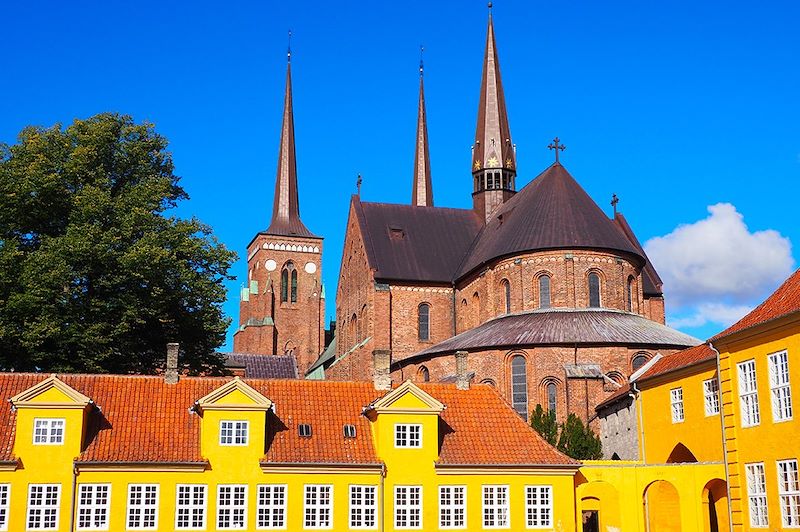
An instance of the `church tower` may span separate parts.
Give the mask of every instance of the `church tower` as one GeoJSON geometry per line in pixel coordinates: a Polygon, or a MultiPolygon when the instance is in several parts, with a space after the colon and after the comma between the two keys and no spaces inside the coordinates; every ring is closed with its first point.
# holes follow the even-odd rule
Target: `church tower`
{"type": "Polygon", "coordinates": [[[516,171],[515,150],[511,137],[502,84],[490,3],[490,9],[480,95],[475,141],[472,151],[473,197],[473,208],[484,221],[488,221],[495,209],[514,195],[516,171]]]}
{"type": "Polygon", "coordinates": [[[423,65],[422,60],[420,62],[420,78],[418,112],[414,174],[412,194],[412,205],[434,207],[433,198],[427,128],[426,113],[424,96],[423,65]]]}
{"type": "Polygon", "coordinates": [[[240,326],[234,336],[234,352],[270,355],[291,354],[295,356],[299,375],[303,375],[324,349],[324,326],[325,298],[321,274],[322,238],[311,233],[300,219],[295,152],[290,53],[287,68],[284,107],[272,217],[269,227],[255,236],[247,248],[248,283],[242,290],[240,301],[240,326]]]}

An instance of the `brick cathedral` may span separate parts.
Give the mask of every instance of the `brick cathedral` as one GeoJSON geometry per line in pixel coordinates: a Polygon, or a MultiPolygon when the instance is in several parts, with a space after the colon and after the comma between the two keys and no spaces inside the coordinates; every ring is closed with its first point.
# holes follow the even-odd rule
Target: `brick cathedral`
{"type": "Polygon", "coordinates": [[[392,381],[454,381],[457,360],[466,361],[473,382],[495,387],[525,417],[537,403],[555,411],[560,421],[570,412],[592,420],[595,406],[626,383],[629,376],[657,353],[666,355],[701,342],[665,325],[662,282],[624,216],[615,210],[609,219],[560,162],[559,152],[565,148],[556,138],[549,147],[555,152],[555,162],[519,191],[516,187],[516,156],[504,94],[492,17],[490,11],[469,179],[472,185],[472,210],[434,206],[422,71],[420,77],[415,160],[410,204],[368,203],[355,194],[351,199],[336,299],[336,339],[324,347],[324,292],[321,287],[321,241],[300,222],[295,168],[290,73],[287,73],[286,99],[272,221],[269,229],[256,235],[248,248],[249,285],[242,293],[240,328],[234,342],[235,351],[279,355],[294,354],[301,375],[336,380],[373,380],[375,366],[384,367],[388,358],[392,381]]]}

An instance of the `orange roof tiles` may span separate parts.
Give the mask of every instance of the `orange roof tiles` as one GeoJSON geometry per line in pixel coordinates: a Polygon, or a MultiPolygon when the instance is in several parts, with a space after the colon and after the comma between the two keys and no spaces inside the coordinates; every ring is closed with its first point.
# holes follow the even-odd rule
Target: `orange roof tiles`
{"type": "Polygon", "coordinates": [[[715,354],[706,343],[689,348],[663,357],[657,361],[644,373],[636,380],[644,381],[684,368],[715,360],[715,354]]]}

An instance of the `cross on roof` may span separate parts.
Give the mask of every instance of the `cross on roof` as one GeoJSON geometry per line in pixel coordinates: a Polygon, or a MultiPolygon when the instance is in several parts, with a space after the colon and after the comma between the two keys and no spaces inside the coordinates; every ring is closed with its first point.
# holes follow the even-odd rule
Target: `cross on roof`
{"type": "Polygon", "coordinates": [[[617,195],[612,193],[612,197],[611,204],[613,208],[614,215],[616,216],[617,212],[617,204],[619,203],[619,199],[617,195]]]}
{"type": "Polygon", "coordinates": [[[357,177],[356,185],[357,187],[357,195],[360,196],[361,187],[362,183],[362,177],[360,173],[359,173],[357,177]]]}
{"type": "Polygon", "coordinates": [[[548,145],[548,149],[555,150],[555,161],[558,165],[559,161],[559,151],[562,151],[566,149],[566,145],[560,144],[560,139],[557,137],[555,137],[552,143],[548,145]]]}

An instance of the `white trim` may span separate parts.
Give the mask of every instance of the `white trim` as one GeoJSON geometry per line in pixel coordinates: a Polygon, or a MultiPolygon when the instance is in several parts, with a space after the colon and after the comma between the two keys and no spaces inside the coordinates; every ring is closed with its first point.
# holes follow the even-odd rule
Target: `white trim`
{"type": "Polygon", "coordinates": [[[25,526],[27,530],[40,530],[45,529],[54,530],[58,530],[60,521],[61,484],[29,484],[25,526]],[[41,504],[37,504],[35,509],[32,504],[33,499],[32,497],[34,490],[39,491],[37,499],[41,501],[41,504]],[[34,510],[38,510],[40,512],[36,521],[36,526],[31,526],[32,514],[34,510]],[[46,492],[54,488],[55,495],[55,502],[48,503],[48,499],[53,495],[46,492]],[[45,518],[53,517],[47,520],[52,522],[55,526],[43,526],[45,518]]]}
{"type": "Polygon", "coordinates": [[[766,528],[769,526],[765,471],[763,462],[753,463],[745,464],[747,500],[750,528],[766,528]]]}
{"type": "Polygon", "coordinates": [[[217,486],[217,503],[216,528],[220,530],[246,530],[248,526],[248,484],[221,484],[217,486]],[[226,517],[227,525],[221,525],[221,510],[225,509],[230,512],[226,517]],[[221,496],[224,490],[229,490],[227,503],[223,505],[221,496]],[[239,502],[243,502],[243,504],[236,504],[239,502]],[[237,526],[237,521],[241,521],[237,526]]]}
{"type": "Polygon", "coordinates": [[[647,361],[638,369],[631,374],[628,380],[629,384],[635,382],[639,377],[650,369],[657,362],[664,356],[657,352],[654,356],[647,361]]]}
{"type": "Polygon", "coordinates": [[[670,406],[672,424],[684,422],[685,418],[683,395],[682,387],[678,387],[670,389],[670,406]]]}
{"type": "Polygon", "coordinates": [[[219,429],[219,446],[247,446],[249,442],[249,420],[220,420],[219,429]],[[243,429],[244,433],[244,441],[240,442],[236,441],[240,438],[239,432],[243,429]],[[224,433],[229,430],[231,434],[226,434],[224,433]],[[225,427],[226,423],[231,425],[229,427],[225,427]],[[224,441],[229,439],[231,441],[224,441]]]}
{"type": "Polygon", "coordinates": [[[739,395],[740,405],[741,426],[744,428],[760,425],[760,410],[758,396],[756,367],[755,360],[751,359],[737,364],[738,389],[739,395]]]}
{"type": "Polygon", "coordinates": [[[720,409],[719,381],[715,376],[710,379],[704,380],[702,384],[704,399],[704,408],[705,416],[708,417],[716,415],[719,415],[720,409]]]}
{"type": "Polygon", "coordinates": [[[439,514],[438,521],[440,529],[467,529],[467,487],[464,485],[439,485],[439,514]],[[450,525],[444,524],[444,513],[445,509],[449,511],[448,519],[452,522],[450,525]],[[444,497],[446,490],[450,490],[446,501],[444,497]]]}
{"type": "Polygon", "coordinates": [[[526,485],[524,494],[525,500],[525,520],[527,529],[553,529],[553,490],[551,485],[526,485]]]}
{"type": "Polygon", "coordinates": [[[422,437],[423,435],[422,424],[412,423],[396,423],[394,426],[394,448],[422,448],[422,437]],[[400,432],[405,432],[405,434],[400,435],[400,432]],[[400,444],[401,440],[404,444],[400,444]]]}
{"type": "Polygon", "coordinates": [[[505,529],[510,528],[509,485],[482,485],[481,495],[482,499],[482,527],[485,529],[505,529]],[[494,524],[487,524],[487,510],[490,511],[494,524]],[[489,495],[490,500],[487,500],[487,495],[489,495]],[[497,501],[503,499],[500,503],[497,501]]]}
{"type": "Polygon", "coordinates": [[[348,520],[350,529],[377,529],[377,485],[351,484],[349,487],[349,516],[348,520]],[[354,510],[358,510],[360,524],[354,523],[354,510]]]}
{"type": "Polygon", "coordinates": [[[789,421],[793,419],[793,413],[791,393],[788,353],[785,349],[784,350],[768,355],[769,378],[773,423],[789,421]]]}
{"type": "Polygon", "coordinates": [[[33,437],[33,445],[63,445],[64,441],[66,424],[64,418],[37,418],[33,419],[34,425],[34,429],[32,433],[33,437]],[[40,427],[44,430],[44,434],[36,434],[40,427]],[[44,437],[43,441],[37,441],[37,437],[44,437]]]}
{"type": "Polygon", "coordinates": [[[800,482],[797,459],[777,460],[776,465],[778,485],[779,504],[781,516],[781,523],[783,528],[800,528],[800,482]]]}
{"type": "Polygon", "coordinates": [[[127,530],[154,530],[158,528],[159,499],[160,491],[159,484],[149,483],[130,483],[128,487],[126,518],[125,524],[127,530]],[[131,524],[133,512],[137,508],[141,510],[135,520],[138,524],[131,524]],[[133,494],[137,492],[137,503],[133,505],[133,494]]]}
{"type": "Polygon", "coordinates": [[[256,528],[260,530],[263,529],[287,529],[287,484],[260,484],[256,486],[257,490],[256,503],[256,528]],[[273,523],[279,519],[279,523],[277,526],[273,523]],[[264,518],[262,522],[262,511],[263,510],[264,518]]]}
{"type": "Polygon", "coordinates": [[[394,488],[394,529],[423,529],[423,487],[420,485],[396,485],[394,488]],[[405,524],[400,524],[401,510],[404,512],[403,517],[405,524]],[[398,496],[402,492],[403,503],[399,501],[398,496]]]}
{"type": "Polygon", "coordinates": [[[176,485],[175,490],[175,523],[174,525],[176,530],[205,530],[207,525],[207,518],[208,488],[206,484],[193,484],[181,483],[176,485]],[[188,524],[180,527],[179,520],[181,510],[186,511],[186,520],[188,524]],[[188,501],[182,504],[181,501],[181,488],[189,491],[183,496],[188,497],[188,501]],[[193,525],[196,514],[199,510],[201,520],[201,524],[198,526],[193,525]],[[196,495],[200,492],[202,499],[201,503],[196,503],[196,495]]]}
{"type": "Polygon", "coordinates": [[[10,508],[11,483],[4,483],[0,485],[0,532],[8,531],[8,524],[10,508]]]}
{"type": "Polygon", "coordinates": [[[77,530],[109,530],[110,516],[111,493],[112,485],[109,483],[88,483],[78,485],[77,502],[77,509],[75,517],[75,523],[77,530]],[[89,522],[89,526],[81,526],[82,513],[85,509],[89,522]],[[103,516],[103,522],[99,527],[95,523],[99,515],[103,516]],[[84,502],[83,494],[86,490],[88,493],[88,502],[84,502]]]}
{"type": "Polygon", "coordinates": [[[331,529],[333,526],[333,485],[329,484],[304,484],[303,513],[302,517],[303,523],[303,529],[331,529]]]}

